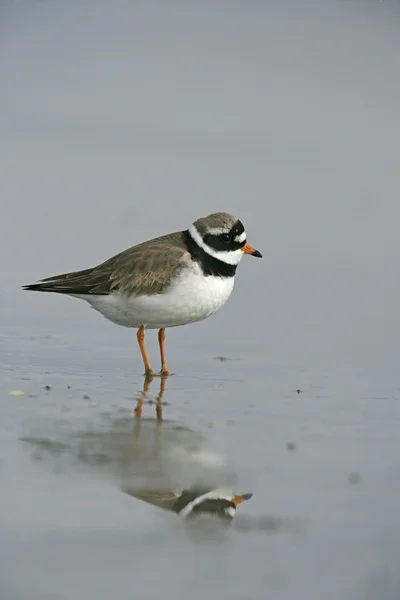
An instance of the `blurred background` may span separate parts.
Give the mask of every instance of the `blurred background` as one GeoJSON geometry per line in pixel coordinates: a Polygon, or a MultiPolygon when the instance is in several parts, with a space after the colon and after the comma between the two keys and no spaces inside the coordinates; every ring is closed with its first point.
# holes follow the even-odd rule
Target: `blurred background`
{"type": "MultiPolygon", "coordinates": [[[[398,599],[400,584],[393,557],[398,556],[399,449],[399,263],[400,3],[394,0],[315,0],[184,2],[113,0],[3,0],[0,7],[0,267],[0,356],[3,378],[1,468],[4,483],[1,553],[7,556],[4,599],[41,598],[129,597],[134,591],[140,598],[213,596],[263,599],[269,589],[275,598],[324,599],[398,599]],[[83,302],[61,296],[24,293],[20,286],[50,275],[94,266],[121,250],[152,237],[187,228],[194,219],[219,210],[233,213],[245,223],[249,243],[263,253],[263,260],[244,259],[239,267],[234,293],[222,311],[208,321],[167,331],[168,365],[176,375],[167,385],[168,414],[211,434],[233,460],[246,491],[255,492],[242,511],[291,513],[321,520],[301,550],[291,539],[239,536],[220,546],[196,548],[167,524],[160,544],[152,511],[115,490],[103,500],[89,482],[86,497],[74,480],[55,484],[52,473],[38,475],[17,442],[29,419],[52,417],[56,422],[64,408],[74,429],[77,415],[96,419],[97,410],[129,409],[141,386],[142,366],[133,331],[112,325],[83,302]],[[101,556],[90,564],[72,562],[79,548],[98,548],[96,535],[100,536],[101,556]],[[118,547],[112,523],[105,525],[114,510],[131,529],[118,547]],[[141,524],[141,540],[150,546],[134,558],[141,567],[132,580],[131,546],[141,524]],[[77,536],[66,541],[56,527],[67,512],[77,536]],[[97,532],[90,539],[82,533],[83,505],[87,506],[97,532]],[[54,544],[70,576],[55,568],[46,575],[54,544]],[[26,590],[11,565],[19,556],[25,566],[26,590]],[[37,396],[36,403],[7,396],[15,388],[37,396]],[[28,520],[29,508],[39,476],[40,502],[28,520]],[[29,563],[33,543],[43,548],[43,562],[29,563]],[[286,452],[286,442],[303,443],[304,454],[286,452]],[[54,511],[50,537],[36,510],[44,517],[54,511]],[[349,486],[348,474],[361,472],[360,486],[349,486]],[[169,558],[157,581],[151,579],[168,552],[169,558]],[[45,383],[60,389],[43,397],[45,383]],[[96,398],[90,413],[84,395],[96,398]],[[50,499],[57,488],[59,510],[50,499]],[[75,594],[66,589],[76,575],[75,594]],[[124,557],[116,573],[115,556],[124,557]],[[29,530],[31,542],[20,533],[29,530]]],[[[155,334],[146,335],[150,357],[159,360],[155,334]]],[[[57,426],[51,425],[51,438],[57,438],[57,426]]]]}
{"type": "MultiPolygon", "coordinates": [[[[2,290],[2,325],[43,320],[55,329],[61,311],[71,327],[81,323],[117,340],[132,333],[111,326],[90,311],[84,303],[53,297],[32,298],[20,293],[19,286],[50,274],[89,267],[129,246],[162,233],[186,228],[197,217],[222,209],[238,215],[245,224],[250,242],[264,254],[264,262],[247,260],[240,270],[238,290],[217,319],[230,330],[229,344],[263,347],[269,361],[326,362],[338,366],[381,368],[397,373],[399,284],[398,192],[400,87],[398,73],[400,5],[396,2],[236,2],[201,3],[108,1],[41,1],[3,2],[1,10],[1,160],[3,274],[10,286],[2,290]],[[24,313],[34,300],[36,309],[26,317],[24,313]],[[248,331],[256,313],[258,326],[248,331]]],[[[192,327],[189,339],[208,338],[216,325],[212,320],[192,327]]],[[[173,332],[182,341],[189,330],[173,332]]],[[[223,334],[218,341],[222,355],[225,351],[223,334]]]]}

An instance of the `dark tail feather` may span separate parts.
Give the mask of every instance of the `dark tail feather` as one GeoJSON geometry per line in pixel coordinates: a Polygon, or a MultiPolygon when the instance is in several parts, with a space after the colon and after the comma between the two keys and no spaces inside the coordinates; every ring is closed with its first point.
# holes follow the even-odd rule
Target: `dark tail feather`
{"type": "Polygon", "coordinates": [[[37,291],[45,292],[64,293],[68,294],[75,293],[77,294],[82,293],[86,293],[82,289],[78,290],[58,284],[53,285],[44,283],[38,283],[34,284],[22,286],[22,290],[37,291]]]}
{"type": "Polygon", "coordinates": [[[48,292],[63,294],[89,294],[90,290],[87,286],[79,285],[68,285],[61,283],[38,283],[34,284],[22,286],[23,290],[33,291],[48,292]]]}
{"type": "Polygon", "coordinates": [[[22,286],[24,290],[59,293],[62,294],[70,294],[85,295],[89,294],[104,295],[109,294],[109,289],[105,286],[103,281],[104,277],[101,273],[99,275],[94,268],[81,271],[62,274],[40,280],[38,283],[22,286]]]}
{"type": "Polygon", "coordinates": [[[41,280],[37,283],[23,286],[24,290],[34,291],[49,292],[65,294],[88,294],[93,286],[93,284],[89,285],[88,280],[92,272],[92,268],[77,272],[72,272],[46,278],[41,280]]]}

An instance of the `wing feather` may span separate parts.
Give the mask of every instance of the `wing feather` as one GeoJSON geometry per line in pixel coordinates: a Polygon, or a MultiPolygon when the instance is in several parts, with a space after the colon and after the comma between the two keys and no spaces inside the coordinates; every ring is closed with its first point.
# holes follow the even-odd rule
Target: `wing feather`
{"type": "Polygon", "coordinates": [[[24,286],[25,289],[78,295],[92,294],[101,295],[108,294],[116,290],[131,295],[137,296],[161,293],[170,283],[171,278],[189,263],[190,255],[185,246],[183,239],[183,232],[176,232],[134,246],[112,257],[94,268],[59,275],[40,280],[40,282],[32,285],[24,286]]]}

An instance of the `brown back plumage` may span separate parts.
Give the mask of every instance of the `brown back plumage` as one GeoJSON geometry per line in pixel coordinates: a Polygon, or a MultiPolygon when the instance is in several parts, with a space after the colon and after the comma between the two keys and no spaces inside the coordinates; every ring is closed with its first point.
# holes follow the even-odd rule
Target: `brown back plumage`
{"type": "Polygon", "coordinates": [[[132,247],[112,257],[96,267],[80,271],[63,274],[43,279],[37,284],[25,286],[23,289],[70,294],[108,294],[116,289],[122,293],[138,296],[161,293],[169,285],[171,277],[177,274],[190,260],[190,255],[185,246],[182,232],[175,232],[147,241],[132,247]]]}

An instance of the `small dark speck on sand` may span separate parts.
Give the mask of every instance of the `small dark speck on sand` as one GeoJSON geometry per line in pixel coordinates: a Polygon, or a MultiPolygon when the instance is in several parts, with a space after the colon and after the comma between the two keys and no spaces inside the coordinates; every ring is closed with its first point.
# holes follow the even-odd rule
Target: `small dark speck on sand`
{"type": "Polygon", "coordinates": [[[214,359],[219,361],[222,362],[229,360],[230,359],[224,356],[216,356],[218,357],[214,357],[214,359]]]}
{"type": "Polygon", "coordinates": [[[359,483],[361,478],[360,474],[356,472],[353,472],[349,474],[348,479],[349,483],[354,485],[359,483]]]}
{"type": "Polygon", "coordinates": [[[298,394],[302,393],[302,390],[301,389],[297,389],[296,392],[298,394]]]}
{"type": "Polygon", "coordinates": [[[71,388],[70,384],[69,386],[68,384],[67,389],[70,390],[71,388]]]}
{"type": "Polygon", "coordinates": [[[90,400],[91,399],[89,395],[84,395],[82,398],[85,400],[90,400]]]}
{"type": "Polygon", "coordinates": [[[47,385],[45,385],[43,389],[47,391],[51,390],[51,386],[47,385]]]}
{"type": "Polygon", "coordinates": [[[296,445],[292,442],[288,442],[286,445],[287,450],[290,451],[294,451],[296,449],[296,445]]]}

